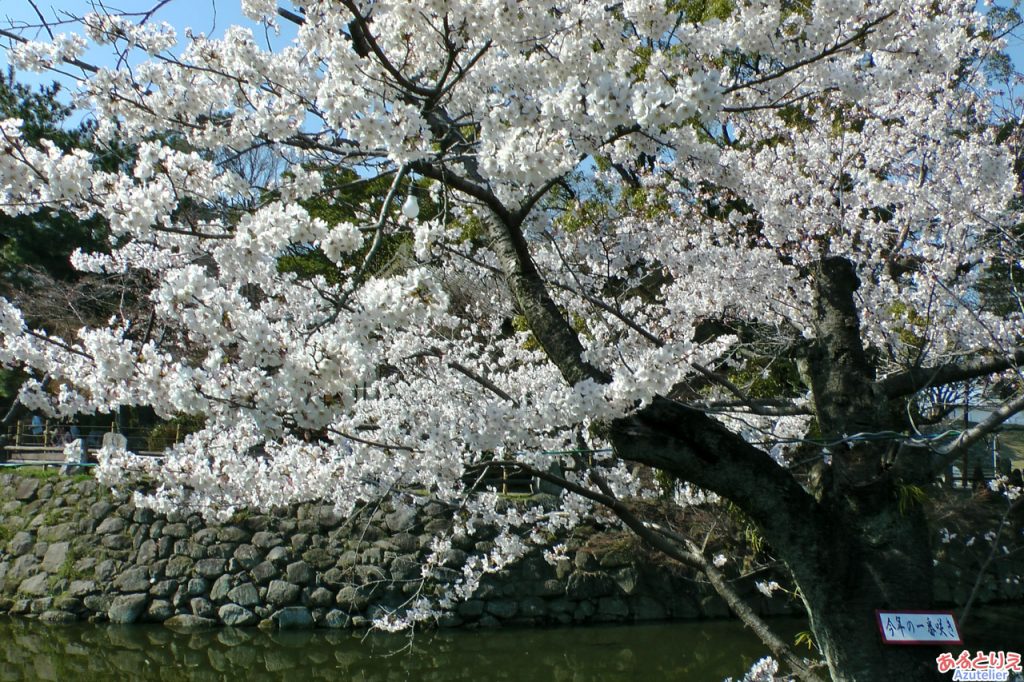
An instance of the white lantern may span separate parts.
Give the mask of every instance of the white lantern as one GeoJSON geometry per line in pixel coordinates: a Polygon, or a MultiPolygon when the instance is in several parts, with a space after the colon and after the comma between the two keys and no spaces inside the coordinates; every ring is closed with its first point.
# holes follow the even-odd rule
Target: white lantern
{"type": "Polygon", "coordinates": [[[419,213],[419,207],[417,199],[413,195],[409,195],[401,208],[403,215],[410,219],[415,219],[419,213]]]}

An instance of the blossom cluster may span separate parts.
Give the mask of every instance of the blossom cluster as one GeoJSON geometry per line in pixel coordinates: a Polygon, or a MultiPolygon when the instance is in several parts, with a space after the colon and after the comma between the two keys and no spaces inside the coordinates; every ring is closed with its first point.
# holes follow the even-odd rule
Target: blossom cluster
{"type": "MultiPolygon", "coordinates": [[[[994,49],[970,0],[819,0],[800,13],[778,0],[738,2],[720,17],[686,16],[647,0],[607,3],[485,0],[376,0],[357,17],[330,0],[297,1],[303,20],[292,26],[274,18],[275,2],[244,0],[243,12],[256,22],[275,21],[289,45],[269,51],[251,26],[233,26],[217,38],[98,13],[82,18],[83,34],[15,47],[8,55],[19,68],[46,68],[81,55],[89,41],[145,57],[130,69],[103,68],[83,83],[75,101],[94,115],[96,145],[117,141],[135,150],[121,168],[103,170],[89,152],[27,143],[15,118],[0,122],[0,211],[10,215],[57,209],[105,218],[112,232],[109,250],[74,255],[76,268],[98,273],[135,273],[153,286],[142,294],[150,320],[123,315],[64,339],[28,327],[17,308],[0,300],[0,362],[30,373],[20,397],[30,409],[65,415],[148,405],[162,418],[201,414],[205,427],[169,449],[160,466],[108,447],[100,472],[111,484],[140,473],[159,483],[142,501],[158,508],[191,507],[220,517],[245,504],[264,507],[318,498],[347,511],[383,496],[422,490],[463,510],[465,531],[486,523],[501,529],[495,551],[468,563],[462,592],[524,551],[513,530],[574,523],[588,504],[567,496],[561,509],[509,514],[492,494],[467,499],[467,470],[495,459],[562,475],[575,486],[594,486],[582,461],[601,463],[602,483],[621,496],[653,495],[648,482],[601,450],[607,445],[589,428],[670,393],[708,365],[728,368],[742,342],[736,334],[697,335],[706,320],[745,320],[782,343],[814,337],[812,265],[826,256],[852,261],[862,282],[856,298],[867,341],[891,366],[1011,346],[1022,331],[1020,316],[980,311],[975,290],[988,265],[1003,256],[997,236],[1016,220],[1006,203],[1016,188],[1011,157],[986,123],[992,115],[972,61],[994,49]],[[510,228],[557,310],[564,312],[583,347],[581,359],[611,379],[568,382],[526,324],[495,249],[469,228],[510,228]],[[340,193],[339,170],[355,185],[376,175],[398,188],[405,174],[432,179],[430,215],[408,198],[368,196],[352,211],[317,211],[340,193]],[[282,266],[284,255],[324,256],[334,270],[304,275],[282,266]],[[245,176],[236,160],[265,153],[276,170],[266,182],[245,176]],[[385,266],[370,261],[385,237],[406,237],[407,249],[385,266]]],[[[806,415],[758,416],[739,410],[720,414],[722,423],[782,462],[812,421],[806,415]]],[[[682,505],[709,499],[702,491],[680,486],[672,493],[682,505]]]]}

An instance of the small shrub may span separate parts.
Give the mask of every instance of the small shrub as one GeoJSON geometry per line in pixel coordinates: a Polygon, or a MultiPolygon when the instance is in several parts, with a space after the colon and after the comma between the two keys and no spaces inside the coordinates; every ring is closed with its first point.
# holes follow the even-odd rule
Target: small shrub
{"type": "Polygon", "coordinates": [[[69,581],[78,580],[84,577],[80,570],[76,570],[74,566],[78,559],[74,551],[69,549],[65,559],[55,574],[58,579],[65,579],[69,581]]]}

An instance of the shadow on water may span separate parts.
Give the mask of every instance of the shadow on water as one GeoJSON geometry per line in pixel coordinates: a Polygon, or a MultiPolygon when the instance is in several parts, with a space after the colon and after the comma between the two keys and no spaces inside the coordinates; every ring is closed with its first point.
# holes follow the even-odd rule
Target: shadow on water
{"type": "MultiPolygon", "coordinates": [[[[159,626],[44,625],[34,621],[0,618],[0,680],[42,680],[82,682],[124,680],[238,680],[249,682],[268,680],[349,680],[353,682],[534,680],[540,682],[619,682],[623,680],[678,680],[719,682],[727,676],[741,677],[751,664],[767,652],[754,636],[736,621],[697,622],[558,629],[513,629],[419,633],[414,636],[376,634],[365,637],[343,631],[265,633],[254,629],[222,629],[184,634],[159,626]]],[[[995,648],[1020,651],[1024,630],[1020,606],[979,610],[976,623],[967,631],[965,648],[995,648]]],[[[806,625],[798,619],[774,620],[779,632],[791,640],[806,625]]]]}
{"type": "MultiPolygon", "coordinates": [[[[411,639],[404,635],[371,635],[364,638],[345,631],[320,631],[271,634],[252,629],[222,629],[182,635],[161,626],[44,625],[37,622],[2,618],[0,622],[0,680],[45,680],[83,682],[121,680],[301,680],[314,679],[362,682],[478,680],[530,680],[554,682],[644,680],[720,680],[728,676],[741,676],[752,663],[765,654],[763,646],[736,621],[551,629],[512,629],[418,633],[411,639]]],[[[789,635],[803,628],[797,620],[781,623],[789,635]]]]}

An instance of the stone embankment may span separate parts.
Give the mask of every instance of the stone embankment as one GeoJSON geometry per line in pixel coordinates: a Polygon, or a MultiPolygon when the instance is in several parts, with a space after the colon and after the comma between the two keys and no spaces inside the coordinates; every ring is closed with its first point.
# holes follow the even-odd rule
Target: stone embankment
{"type": "MultiPolygon", "coordinates": [[[[90,480],[49,479],[0,474],[0,610],[58,622],[86,619],[119,623],[160,622],[187,627],[272,625],[283,628],[324,627],[363,627],[380,614],[403,607],[414,594],[445,589],[440,584],[421,581],[421,565],[432,537],[452,525],[449,509],[428,501],[415,513],[382,507],[346,523],[327,506],[307,504],[270,514],[240,514],[224,525],[208,525],[197,515],[159,515],[113,495],[90,480]]],[[[644,562],[630,546],[598,552],[585,549],[583,539],[569,539],[570,556],[553,566],[537,554],[486,578],[475,596],[442,617],[439,624],[447,627],[609,622],[726,616],[727,612],[718,598],[671,567],[644,562]]],[[[454,580],[467,555],[491,548],[485,534],[457,540],[444,561],[454,580]]]]}
{"type": "MultiPolygon", "coordinates": [[[[91,480],[30,477],[0,474],[0,612],[36,616],[45,621],[163,622],[177,627],[242,626],[357,628],[367,626],[375,617],[403,607],[413,595],[437,593],[445,586],[421,579],[421,564],[433,536],[451,527],[450,510],[430,501],[413,512],[381,506],[346,522],[326,506],[306,504],[269,514],[239,514],[228,523],[209,526],[197,515],[159,515],[112,494],[91,480]]],[[[627,539],[596,544],[593,528],[565,539],[569,555],[552,566],[538,554],[529,556],[511,568],[486,577],[473,599],[457,604],[438,621],[444,627],[618,622],[727,616],[725,606],[708,588],[676,568],[648,559],[627,539]]],[[[491,545],[485,535],[456,539],[444,562],[454,580],[468,553],[488,551],[491,545]]],[[[796,602],[779,593],[770,599],[757,594],[752,581],[739,584],[766,615],[798,610],[796,602]]],[[[993,580],[983,596],[987,600],[1020,597],[1020,585],[993,580]]]]}

